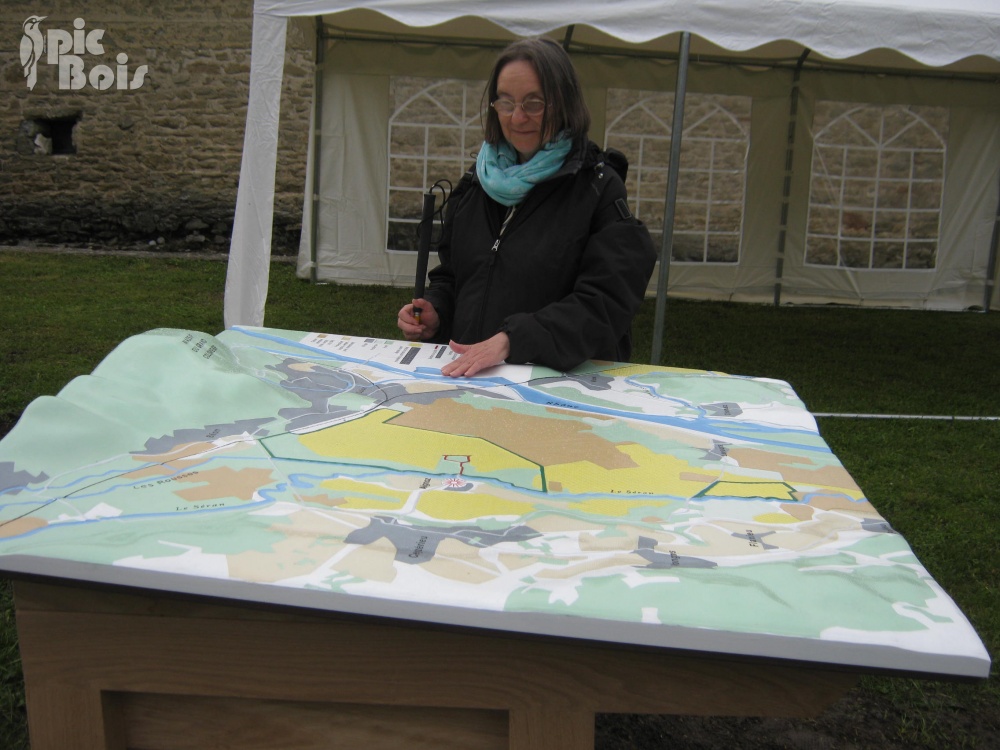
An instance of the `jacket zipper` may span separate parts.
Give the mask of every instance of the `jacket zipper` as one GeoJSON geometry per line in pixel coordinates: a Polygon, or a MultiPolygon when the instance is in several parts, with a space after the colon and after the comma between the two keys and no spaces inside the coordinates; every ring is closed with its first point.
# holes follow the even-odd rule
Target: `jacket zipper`
{"type": "Polygon", "coordinates": [[[508,210],[500,229],[497,237],[490,250],[490,254],[488,263],[486,283],[481,303],[480,311],[477,329],[482,337],[488,297],[490,292],[494,264],[495,264],[502,238],[516,211],[516,206],[511,206],[508,210]]]}

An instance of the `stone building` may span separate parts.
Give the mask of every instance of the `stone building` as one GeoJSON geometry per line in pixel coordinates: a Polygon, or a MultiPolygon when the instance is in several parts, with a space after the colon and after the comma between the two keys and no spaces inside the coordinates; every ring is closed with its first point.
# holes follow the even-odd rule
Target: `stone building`
{"type": "MultiPolygon", "coordinates": [[[[253,0],[51,0],[46,3],[5,0],[0,34],[0,243],[29,242],[136,246],[154,243],[173,249],[227,249],[235,205],[247,108],[253,0]]],[[[295,252],[301,227],[314,49],[312,20],[291,23],[286,57],[275,201],[274,252],[295,252]]]]}

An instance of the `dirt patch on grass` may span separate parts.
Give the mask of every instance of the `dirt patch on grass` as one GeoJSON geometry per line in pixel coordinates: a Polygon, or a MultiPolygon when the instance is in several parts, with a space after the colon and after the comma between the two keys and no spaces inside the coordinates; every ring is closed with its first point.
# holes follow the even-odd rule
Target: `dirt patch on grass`
{"type": "Polygon", "coordinates": [[[1000,701],[992,700],[982,685],[925,682],[899,678],[870,678],[859,684],[815,719],[784,719],[749,717],[709,717],[622,715],[602,715],[597,720],[595,750],[838,750],[896,750],[970,748],[981,750],[1000,750],[1000,701]]]}

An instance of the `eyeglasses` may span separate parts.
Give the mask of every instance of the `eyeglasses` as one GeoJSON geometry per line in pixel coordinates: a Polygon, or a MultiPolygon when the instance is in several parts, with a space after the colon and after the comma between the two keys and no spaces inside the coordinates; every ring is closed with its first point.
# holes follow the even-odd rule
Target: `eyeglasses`
{"type": "Polygon", "coordinates": [[[521,102],[515,102],[509,99],[499,98],[490,104],[498,114],[504,116],[512,116],[519,105],[526,116],[536,116],[541,114],[546,108],[546,103],[544,100],[535,98],[525,100],[521,102]]]}

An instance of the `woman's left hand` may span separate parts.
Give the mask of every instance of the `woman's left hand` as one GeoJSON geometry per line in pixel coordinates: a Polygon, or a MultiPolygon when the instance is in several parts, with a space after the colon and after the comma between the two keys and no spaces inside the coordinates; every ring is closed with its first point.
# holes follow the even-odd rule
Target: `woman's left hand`
{"type": "Polygon", "coordinates": [[[449,345],[460,357],[442,367],[441,371],[442,375],[454,377],[471,377],[483,370],[503,363],[510,352],[510,342],[507,333],[501,332],[486,340],[472,345],[464,345],[450,340],[449,345]]]}

